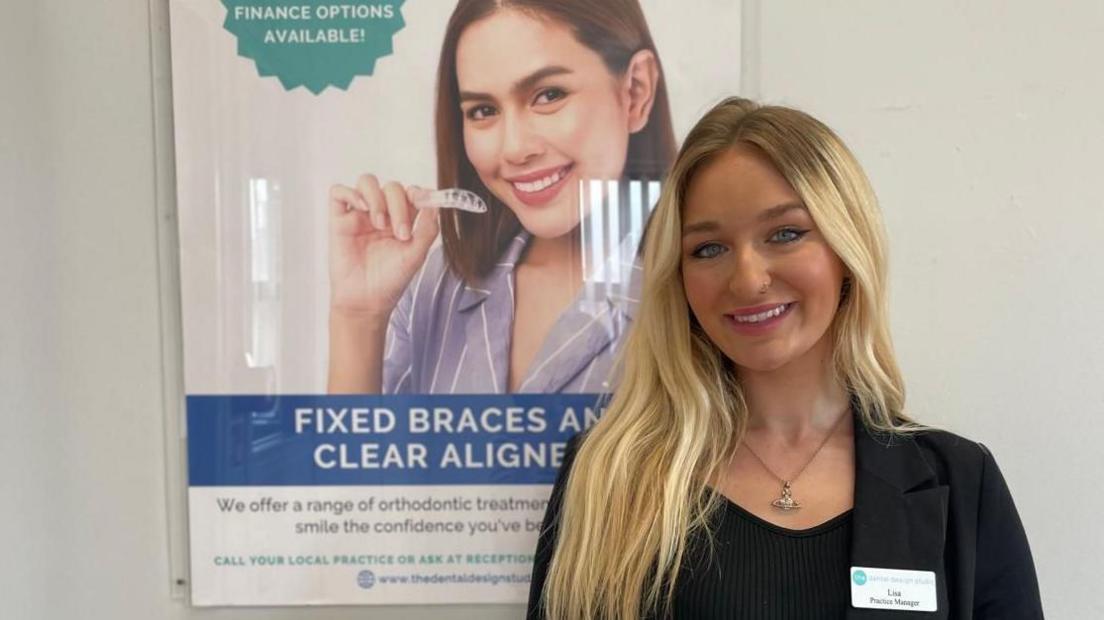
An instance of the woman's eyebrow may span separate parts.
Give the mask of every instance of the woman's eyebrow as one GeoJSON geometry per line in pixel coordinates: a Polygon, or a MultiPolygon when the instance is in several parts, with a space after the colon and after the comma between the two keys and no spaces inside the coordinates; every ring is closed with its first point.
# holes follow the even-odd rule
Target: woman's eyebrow
{"type": "Polygon", "coordinates": [[[568,74],[572,73],[572,70],[566,67],[556,65],[552,65],[540,69],[517,81],[512,89],[514,94],[521,94],[530,90],[538,83],[544,79],[554,76],[568,74]]]}
{"type": "Polygon", "coordinates": [[[711,220],[706,220],[684,226],[682,230],[682,236],[685,237],[698,232],[709,231],[713,231],[720,228],[719,224],[715,221],[711,220]]]}
{"type": "Polygon", "coordinates": [[[792,202],[777,205],[761,212],[756,219],[760,222],[762,222],[777,218],[793,210],[800,210],[807,211],[805,205],[799,202],[792,202]]]}
{"type": "MultiPolygon", "coordinates": [[[[519,80],[512,86],[511,91],[514,95],[523,94],[530,90],[539,82],[549,77],[573,73],[571,69],[557,65],[550,65],[537,70],[524,77],[519,80]]],[[[460,91],[459,96],[460,101],[463,102],[475,100],[480,101],[492,101],[496,98],[492,94],[467,91],[460,91]]]]}

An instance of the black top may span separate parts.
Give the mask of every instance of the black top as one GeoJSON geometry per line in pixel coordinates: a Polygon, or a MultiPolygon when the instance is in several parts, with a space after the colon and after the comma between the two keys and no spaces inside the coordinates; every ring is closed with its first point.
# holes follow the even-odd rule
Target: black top
{"type": "MultiPolygon", "coordinates": [[[[990,450],[978,443],[946,431],[933,429],[909,436],[889,436],[866,429],[856,412],[855,425],[855,495],[849,524],[850,534],[848,565],[935,572],[938,608],[933,612],[863,609],[848,605],[843,615],[849,620],[884,618],[900,620],[1037,620],[1044,618],[1033,560],[1025,533],[1009,489],[990,450]]],[[[579,439],[570,441],[550,499],[536,551],[527,618],[543,618],[538,602],[556,541],[563,489],[579,439]]],[[[850,585],[844,580],[837,595],[850,598],[850,585]]]]}
{"type": "MultiPolygon", "coordinates": [[[[722,504],[712,517],[713,541],[712,550],[703,534],[691,539],[677,580],[670,618],[676,619],[715,620],[738,618],[753,618],[763,620],[842,620],[849,603],[849,572],[852,514],[849,510],[813,528],[792,530],[768,522],[721,495],[722,504]]],[[[542,531],[536,554],[528,618],[534,620],[543,618],[536,608],[536,601],[545,580],[551,557],[552,531],[542,531]]],[[[566,474],[574,458],[578,442],[576,437],[568,446],[542,529],[555,528],[566,474]]]]}
{"type": "Polygon", "coordinates": [[[849,603],[849,554],[851,538],[851,510],[847,511],[813,528],[802,530],[786,529],[759,518],[733,502],[723,498],[723,504],[714,517],[714,546],[711,556],[703,535],[694,539],[679,575],[672,607],[673,617],[705,620],[739,618],[753,618],[765,620],[841,620],[849,603]]]}

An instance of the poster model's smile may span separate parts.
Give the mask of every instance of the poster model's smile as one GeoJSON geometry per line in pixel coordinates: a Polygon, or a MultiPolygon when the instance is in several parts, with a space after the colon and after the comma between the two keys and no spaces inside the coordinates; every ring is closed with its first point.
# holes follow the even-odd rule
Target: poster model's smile
{"type": "Polygon", "coordinates": [[[514,195],[528,206],[540,206],[549,202],[559,193],[574,166],[573,164],[557,168],[546,169],[523,175],[507,178],[514,195]]]}

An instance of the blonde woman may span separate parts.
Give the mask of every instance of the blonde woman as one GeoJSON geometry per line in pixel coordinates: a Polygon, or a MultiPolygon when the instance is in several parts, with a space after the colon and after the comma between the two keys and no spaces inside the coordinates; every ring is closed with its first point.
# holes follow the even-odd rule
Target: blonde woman
{"type": "Polygon", "coordinates": [[[905,414],[903,381],[894,358],[886,313],[886,249],[880,216],[872,191],[856,159],[830,129],[802,112],[733,98],[718,104],[696,124],[679,153],[646,237],[644,296],[621,358],[622,380],[601,422],[569,444],[539,540],[528,617],[557,619],[714,618],[1042,618],[1037,581],[1027,540],[1006,484],[991,454],[979,443],[917,424],[905,414]]]}

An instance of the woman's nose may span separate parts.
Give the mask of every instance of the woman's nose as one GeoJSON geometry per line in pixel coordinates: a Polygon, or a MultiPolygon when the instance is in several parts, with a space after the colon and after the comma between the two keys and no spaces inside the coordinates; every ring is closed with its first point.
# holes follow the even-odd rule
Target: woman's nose
{"type": "Polygon", "coordinates": [[[542,152],[542,143],[539,136],[533,131],[529,120],[525,118],[523,114],[515,113],[506,113],[504,117],[502,150],[503,156],[511,165],[523,165],[542,152]]]}
{"type": "Polygon", "coordinates": [[[768,285],[772,279],[769,264],[759,252],[749,249],[736,249],[732,251],[733,258],[728,276],[728,285],[729,289],[740,303],[746,303],[750,305],[760,298],[764,292],[764,285],[768,285]]]}

